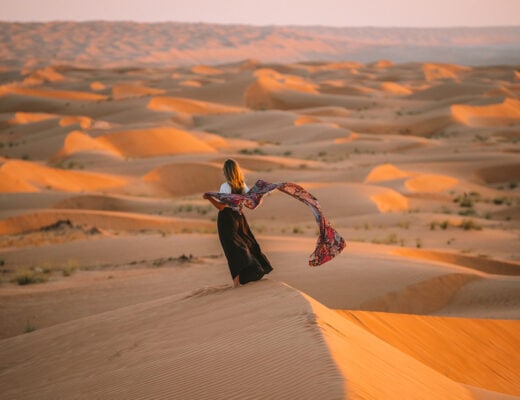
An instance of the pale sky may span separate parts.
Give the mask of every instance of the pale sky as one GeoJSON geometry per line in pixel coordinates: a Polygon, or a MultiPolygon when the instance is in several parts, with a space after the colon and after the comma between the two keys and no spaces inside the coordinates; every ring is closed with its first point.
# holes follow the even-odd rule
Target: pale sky
{"type": "Polygon", "coordinates": [[[275,25],[373,26],[416,27],[476,26],[520,25],[520,0],[311,0],[145,0],[0,0],[0,21],[44,21],[67,20],[79,21],[92,20],[125,20],[147,22],[176,21],[181,22],[203,22],[231,24],[275,25]]]}

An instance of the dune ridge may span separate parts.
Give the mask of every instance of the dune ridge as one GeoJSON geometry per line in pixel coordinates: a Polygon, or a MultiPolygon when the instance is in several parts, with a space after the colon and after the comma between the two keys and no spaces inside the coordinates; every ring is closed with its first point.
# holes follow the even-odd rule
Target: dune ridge
{"type": "Polygon", "coordinates": [[[27,232],[36,231],[44,227],[49,226],[59,221],[64,221],[69,220],[73,225],[102,228],[102,229],[130,231],[153,230],[165,230],[174,232],[189,231],[210,231],[214,229],[214,225],[206,221],[178,218],[154,216],[149,215],[147,216],[137,213],[93,210],[42,210],[42,211],[11,217],[0,221],[0,235],[7,235],[22,234],[27,232]]]}

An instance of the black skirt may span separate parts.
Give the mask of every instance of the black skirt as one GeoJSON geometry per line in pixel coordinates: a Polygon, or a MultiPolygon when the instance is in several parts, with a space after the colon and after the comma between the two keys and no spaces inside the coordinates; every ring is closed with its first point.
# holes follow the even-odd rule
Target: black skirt
{"type": "Polygon", "coordinates": [[[240,283],[243,284],[261,279],[266,274],[272,271],[272,267],[268,259],[262,252],[250,228],[244,215],[227,207],[218,213],[218,217],[217,221],[219,237],[222,246],[227,259],[229,268],[232,278],[239,276],[240,283]]]}

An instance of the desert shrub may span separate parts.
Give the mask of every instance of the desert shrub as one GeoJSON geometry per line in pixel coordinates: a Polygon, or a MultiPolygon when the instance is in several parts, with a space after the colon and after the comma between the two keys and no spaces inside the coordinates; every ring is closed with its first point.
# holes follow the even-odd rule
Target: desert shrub
{"type": "Polygon", "coordinates": [[[464,216],[475,216],[477,214],[475,210],[473,208],[469,208],[465,210],[463,210],[458,212],[459,215],[464,216]]]}
{"type": "Polygon", "coordinates": [[[482,230],[482,226],[478,224],[478,223],[471,219],[465,219],[461,221],[460,227],[464,230],[482,230]]]}
{"type": "Polygon", "coordinates": [[[304,232],[305,231],[301,228],[297,226],[293,228],[292,232],[295,234],[303,234],[304,232]]]}
{"type": "Polygon", "coordinates": [[[28,319],[25,324],[23,333],[28,333],[32,332],[36,330],[36,328],[28,319]]]}
{"type": "Polygon", "coordinates": [[[20,285],[26,285],[31,284],[42,283],[46,281],[47,279],[46,277],[35,271],[22,271],[15,275],[15,276],[13,280],[20,285]]]}
{"type": "Polygon", "coordinates": [[[382,244],[391,245],[401,243],[404,241],[400,240],[399,240],[398,236],[394,233],[391,233],[385,237],[381,239],[374,239],[373,238],[372,243],[377,244],[382,244]]]}
{"type": "Polygon", "coordinates": [[[432,221],[430,224],[430,228],[431,230],[435,230],[438,226],[439,227],[444,230],[446,230],[449,226],[449,221],[447,220],[443,220],[445,221],[432,221]]]}

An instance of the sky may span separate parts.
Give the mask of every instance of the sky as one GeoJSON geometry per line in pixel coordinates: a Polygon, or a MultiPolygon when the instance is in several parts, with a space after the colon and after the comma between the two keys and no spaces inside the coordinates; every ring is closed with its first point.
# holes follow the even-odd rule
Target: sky
{"type": "Polygon", "coordinates": [[[228,24],[274,25],[370,26],[395,27],[495,26],[520,25],[520,0],[311,0],[145,0],[0,0],[0,21],[20,21],[18,22],[69,20],[75,21],[96,20],[119,20],[147,22],[175,21],[180,22],[202,22],[228,24]]]}

